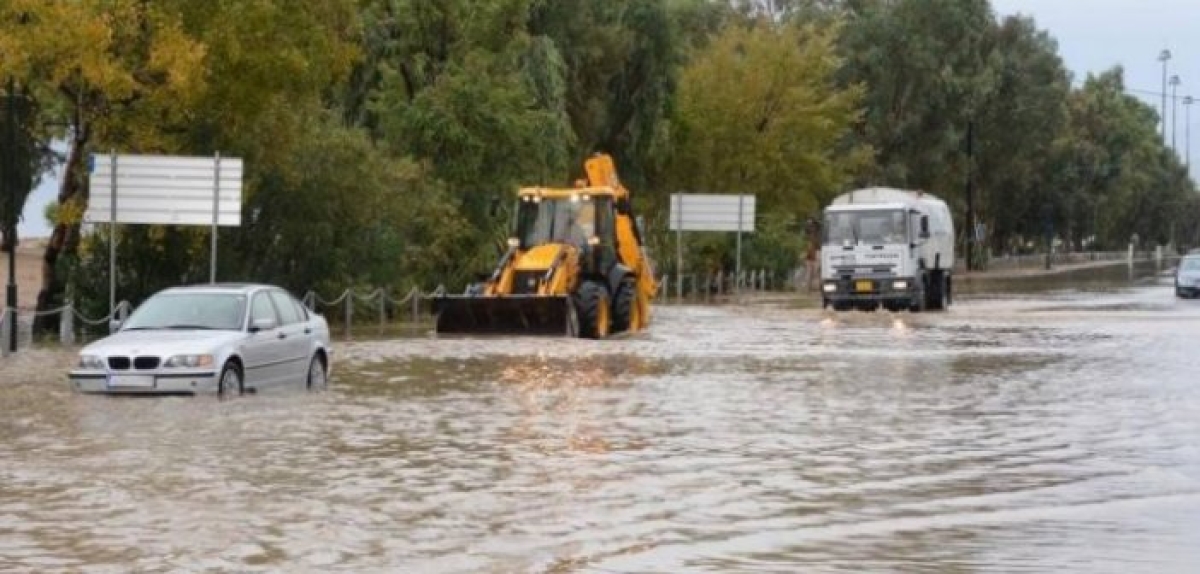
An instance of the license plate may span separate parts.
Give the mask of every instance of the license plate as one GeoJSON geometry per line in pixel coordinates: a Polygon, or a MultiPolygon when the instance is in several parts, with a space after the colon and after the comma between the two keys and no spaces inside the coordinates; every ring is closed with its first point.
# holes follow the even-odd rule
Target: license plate
{"type": "Polygon", "coordinates": [[[869,292],[873,290],[873,282],[871,281],[860,280],[855,282],[855,290],[859,292],[869,292]]]}
{"type": "Polygon", "coordinates": [[[154,376],[148,375],[110,375],[108,382],[108,387],[139,388],[150,388],[154,387],[154,376]]]}

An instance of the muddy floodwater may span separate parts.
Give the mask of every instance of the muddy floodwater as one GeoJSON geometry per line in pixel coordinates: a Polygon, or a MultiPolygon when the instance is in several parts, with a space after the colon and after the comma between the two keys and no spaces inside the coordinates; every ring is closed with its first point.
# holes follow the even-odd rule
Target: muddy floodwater
{"type": "Polygon", "coordinates": [[[64,383],[72,352],[36,349],[0,360],[0,572],[877,572],[1200,572],[1200,301],[1177,301],[1166,281],[1093,290],[971,297],[940,314],[832,313],[783,305],[659,306],[650,332],[623,340],[421,338],[339,344],[329,392],[268,392],[222,403],[213,397],[130,399],[74,395],[64,383]]]}

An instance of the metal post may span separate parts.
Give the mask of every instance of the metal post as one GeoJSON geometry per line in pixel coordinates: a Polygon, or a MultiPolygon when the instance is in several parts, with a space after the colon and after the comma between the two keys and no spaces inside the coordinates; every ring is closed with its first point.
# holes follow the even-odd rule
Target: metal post
{"type": "Polygon", "coordinates": [[[678,278],[677,285],[677,299],[681,302],[683,299],[683,249],[682,238],[683,216],[683,207],[684,203],[682,194],[675,194],[678,199],[676,227],[677,235],[677,261],[676,274],[678,278]]]}
{"type": "Polygon", "coordinates": [[[10,353],[9,342],[10,330],[7,328],[10,309],[7,307],[0,311],[0,356],[6,356],[10,353]]]}
{"type": "Polygon", "coordinates": [[[411,304],[412,316],[412,322],[415,324],[419,322],[420,316],[420,306],[421,294],[420,289],[414,286],[410,292],[410,296],[412,300],[411,304]]]}
{"type": "Polygon", "coordinates": [[[15,266],[16,250],[17,203],[16,196],[15,173],[17,166],[16,114],[15,103],[15,83],[11,75],[8,80],[7,103],[7,120],[6,124],[7,146],[3,175],[4,184],[7,189],[8,209],[6,225],[4,230],[8,244],[8,281],[6,289],[6,308],[11,318],[9,329],[9,351],[17,352],[17,309],[18,297],[15,266]],[[11,237],[6,235],[12,233],[11,237]]]}
{"type": "Polygon", "coordinates": [[[967,126],[966,145],[967,172],[966,177],[967,229],[967,239],[966,268],[968,272],[976,269],[974,250],[975,246],[975,218],[973,188],[973,147],[974,125],[973,121],[969,121],[967,126]]]}
{"type": "Polygon", "coordinates": [[[386,306],[387,298],[386,291],[381,289],[377,291],[379,298],[379,334],[382,336],[385,330],[386,316],[386,306]]]}
{"type": "Polygon", "coordinates": [[[214,157],[214,178],[213,201],[213,214],[211,236],[210,277],[210,283],[216,283],[217,263],[217,252],[220,194],[220,152],[216,151],[214,157]]]}
{"type": "Polygon", "coordinates": [[[1192,96],[1188,95],[1183,98],[1183,104],[1185,108],[1185,167],[1188,177],[1190,177],[1190,159],[1191,155],[1190,150],[1190,108],[1194,101],[1192,96]]]}
{"type": "Polygon", "coordinates": [[[1173,75],[1170,80],[1170,83],[1172,87],[1171,95],[1172,105],[1172,125],[1171,150],[1177,152],[1176,138],[1177,108],[1178,101],[1176,96],[1178,87],[1181,82],[1179,75],[1173,75]]]}
{"type": "Polygon", "coordinates": [[[353,310],[353,295],[351,291],[347,290],[345,294],[344,318],[345,322],[344,331],[346,340],[351,340],[351,326],[353,310]]]}
{"type": "Polygon", "coordinates": [[[114,316],[116,305],[116,250],[117,236],[116,232],[117,218],[117,156],[114,150],[110,150],[110,223],[109,227],[110,233],[109,241],[110,247],[110,316],[114,316]]]}
{"type": "Polygon", "coordinates": [[[61,344],[66,345],[74,345],[74,327],[73,323],[74,315],[73,303],[69,298],[65,303],[60,320],[60,331],[59,335],[61,344]]]}
{"type": "MultiPolygon", "coordinates": [[[[743,221],[743,207],[744,195],[739,193],[738,198],[738,219],[737,230],[736,249],[735,270],[740,278],[741,272],[741,253],[743,221]]],[[[738,292],[740,295],[741,287],[739,284],[738,292]]]]}

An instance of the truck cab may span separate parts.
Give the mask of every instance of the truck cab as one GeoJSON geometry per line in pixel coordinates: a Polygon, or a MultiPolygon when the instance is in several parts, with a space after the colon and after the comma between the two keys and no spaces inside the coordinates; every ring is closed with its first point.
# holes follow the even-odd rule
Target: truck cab
{"type": "Polygon", "coordinates": [[[883,307],[888,310],[910,310],[943,309],[949,305],[951,296],[954,240],[952,219],[944,202],[926,193],[886,188],[869,188],[840,195],[825,209],[821,255],[822,298],[824,306],[840,311],[852,309],[873,310],[883,307]]]}

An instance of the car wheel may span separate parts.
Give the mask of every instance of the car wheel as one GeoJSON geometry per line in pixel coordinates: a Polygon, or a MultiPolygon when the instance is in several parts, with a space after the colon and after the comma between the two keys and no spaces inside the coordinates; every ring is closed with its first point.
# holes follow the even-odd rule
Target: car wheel
{"type": "Polygon", "coordinates": [[[319,354],[313,356],[310,362],[306,383],[307,389],[311,391],[319,391],[327,389],[327,374],[324,362],[319,354]]]}
{"type": "Polygon", "coordinates": [[[237,396],[242,393],[242,375],[239,366],[235,363],[231,361],[225,364],[221,372],[218,388],[218,393],[221,398],[229,399],[237,396]]]}

